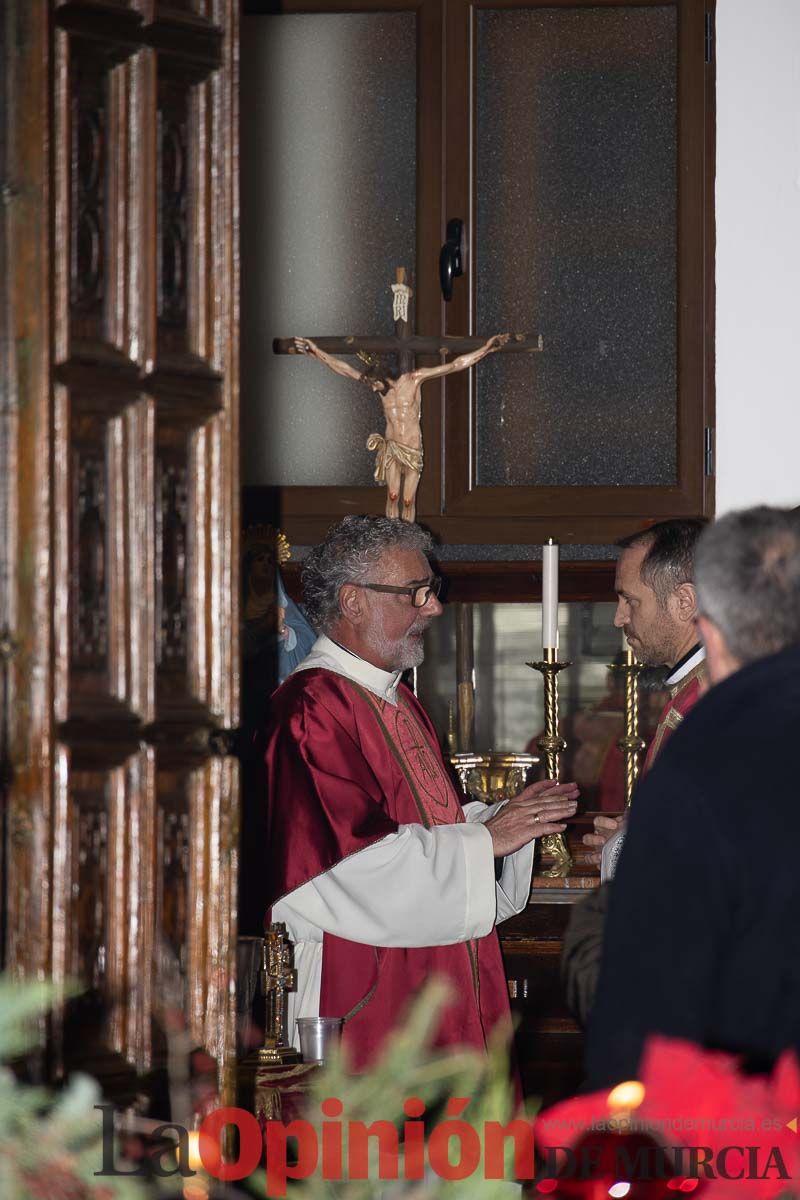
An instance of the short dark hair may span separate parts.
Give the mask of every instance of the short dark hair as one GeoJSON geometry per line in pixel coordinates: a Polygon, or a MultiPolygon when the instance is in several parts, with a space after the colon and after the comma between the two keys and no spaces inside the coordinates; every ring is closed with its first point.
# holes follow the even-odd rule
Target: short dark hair
{"type": "Polygon", "coordinates": [[[663,608],[669,597],[682,583],[694,583],[694,557],[697,543],[708,522],[703,518],[690,519],[673,519],[660,522],[646,529],[624,537],[615,544],[622,550],[646,545],[648,548],[640,568],[640,577],[643,583],[652,588],[663,608]]]}
{"type": "Polygon", "coordinates": [[[309,617],[316,629],[326,634],[339,617],[339,593],[343,585],[349,582],[364,582],[369,580],[384,553],[395,547],[417,550],[427,558],[433,553],[433,541],[430,534],[417,524],[394,518],[361,515],[346,517],[330,528],[323,542],[312,550],[304,561],[301,573],[304,603],[309,617]]]}
{"type": "Polygon", "coordinates": [[[760,506],[727,514],[709,527],[700,540],[697,558],[698,607],[720,630],[732,655],[743,665],[800,642],[800,518],[797,511],[760,506]]]}

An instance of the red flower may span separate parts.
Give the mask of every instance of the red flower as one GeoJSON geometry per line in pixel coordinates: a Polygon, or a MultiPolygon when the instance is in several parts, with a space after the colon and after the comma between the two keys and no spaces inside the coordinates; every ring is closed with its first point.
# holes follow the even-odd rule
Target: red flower
{"type": "Polygon", "coordinates": [[[674,1196],[681,1191],[703,1192],[703,1200],[751,1197],[767,1200],[800,1190],[800,1138],[789,1122],[796,1124],[800,1109],[800,1068],[795,1057],[787,1051],[770,1077],[741,1075],[736,1057],[704,1051],[689,1043],[654,1036],[648,1043],[641,1064],[641,1083],[570,1099],[542,1113],[534,1126],[537,1149],[544,1154],[549,1175],[538,1186],[553,1197],[635,1196],[674,1196]],[[559,1164],[556,1147],[570,1147],[574,1161],[568,1163],[565,1151],[559,1164]]]}

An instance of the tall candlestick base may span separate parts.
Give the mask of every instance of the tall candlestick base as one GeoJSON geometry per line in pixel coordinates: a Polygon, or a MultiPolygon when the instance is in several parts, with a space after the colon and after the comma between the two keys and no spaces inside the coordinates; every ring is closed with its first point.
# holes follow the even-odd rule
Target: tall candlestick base
{"type": "MultiPolygon", "coordinates": [[[[558,661],[556,648],[544,648],[544,661],[526,663],[526,665],[542,673],[544,684],[544,708],[545,732],[538,740],[538,748],[543,752],[547,779],[560,780],[560,757],[567,745],[559,730],[558,717],[558,673],[572,664],[558,661]]],[[[563,834],[551,834],[541,838],[540,852],[542,861],[552,864],[542,874],[549,878],[564,878],[569,872],[573,862],[563,834]]]]}
{"type": "Polygon", "coordinates": [[[625,766],[625,808],[630,806],[633,792],[639,773],[639,757],[646,744],[639,734],[639,676],[645,665],[637,662],[629,648],[626,652],[626,661],[621,664],[609,664],[609,669],[622,672],[625,676],[625,735],[616,742],[623,754],[625,766]]]}

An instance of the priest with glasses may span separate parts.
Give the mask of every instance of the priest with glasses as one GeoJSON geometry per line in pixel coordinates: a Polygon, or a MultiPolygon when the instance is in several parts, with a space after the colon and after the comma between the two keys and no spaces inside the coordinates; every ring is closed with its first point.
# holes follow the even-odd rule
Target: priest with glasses
{"type": "Polygon", "coordinates": [[[290,1018],[319,1015],[345,1018],[344,1039],[356,1071],[371,1064],[388,1034],[402,1021],[410,1000],[432,975],[444,976],[452,986],[436,1040],[436,1045],[484,1047],[495,1026],[510,1026],[507,986],[495,925],[528,904],[535,837],[563,831],[576,808],[576,785],[543,781],[529,786],[516,798],[496,805],[464,804],[444,764],[435,730],[420,703],[401,681],[402,672],[423,662],[423,632],[441,614],[440,581],[430,568],[431,540],[417,525],[383,517],[349,517],[338,523],[303,563],[304,602],[311,621],[322,632],[309,654],[273,696],[267,742],[268,826],[265,870],[270,919],[285,922],[294,944],[299,989],[291,998],[290,1018]]]}

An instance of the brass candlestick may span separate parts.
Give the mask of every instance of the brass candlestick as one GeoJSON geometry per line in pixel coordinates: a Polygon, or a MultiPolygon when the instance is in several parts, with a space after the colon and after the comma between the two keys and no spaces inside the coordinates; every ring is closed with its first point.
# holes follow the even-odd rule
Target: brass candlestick
{"type": "Polygon", "coordinates": [[[249,1058],[259,1065],[279,1065],[299,1062],[301,1058],[299,1052],[285,1040],[288,1021],[288,992],[297,989],[297,974],[292,962],[292,948],[287,936],[285,923],[275,922],[268,927],[262,946],[261,985],[262,994],[265,998],[265,1027],[264,1044],[249,1058]]]}
{"type": "Polygon", "coordinates": [[[473,609],[471,604],[459,603],[456,608],[457,718],[457,748],[459,752],[468,753],[474,749],[475,735],[474,643],[473,630],[473,609]]]}
{"type": "MultiPolygon", "coordinates": [[[[558,722],[558,673],[572,664],[558,661],[556,648],[544,648],[544,661],[532,662],[525,664],[542,674],[544,682],[544,704],[545,734],[538,739],[538,746],[544,753],[547,778],[558,781],[560,776],[560,756],[566,748],[567,743],[560,734],[558,722]]],[[[564,835],[552,834],[541,838],[541,853],[543,861],[552,861],[552,866],[542,873],[547,877],[558,878],[568,875],[572,862],[564,835]]]]}
{"type": "Polygon", "coordinates": [[[445,747],[447,755],[454,755],[457,751],[457,737],[455,721],[455,700],[448,700],[448,726],[445,739],[445,747]]]}
{"type": "Polygon", "coordinates": [[[629,646],[625,652],[625,662],[621,664],[610,664],[610,669],[625,673],[625,732],[623,737],[618,740],[617,745],[623,752],[625,763],[625,807],[630,805],[634,788],[639,774],[639,755],[646,745],[639,733],[639,676],[645,665],[636,661],[632,650],[629,646]]]}

